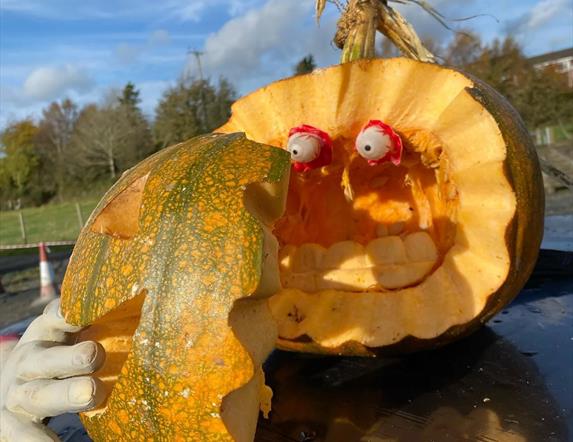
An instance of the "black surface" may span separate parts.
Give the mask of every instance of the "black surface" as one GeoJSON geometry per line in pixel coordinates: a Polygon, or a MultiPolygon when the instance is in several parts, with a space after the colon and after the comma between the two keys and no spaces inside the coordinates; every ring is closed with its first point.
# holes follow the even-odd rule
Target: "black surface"
{"type": "MultiPolygon", "coordinates": [[[[316,441],[341,442],[444,442],[462,441],[561,442],[573,441],[573,278],[570,253],[544,251],[532,278],[517,299],[480,331],[469,338],[444,348],[403,358],[387,359],[320,357],[275,351],[264,366],[268,382],[274,390],[273,409],[269,420],[259,419],[256,442],[316,441]]],[[[50,426],[58,431],[64,441],[76,442],[89,440],[83,431],[76,416],[69,415],[51,420],[50,426]]]]}
{"type": "Polygon", "coordinates": [[[327,441],[331,442],[376,441],[496,441],[563,442],[573,440],[573,277],[556,279],[534,278],[514,302],[479,332],[467,339],[442,349],[398,359],[322,358],[279,352],[274,352],[266,365],[267,381],[275,392],[272,415],[269,421],[260,420],[256,441],[327,441]]]}

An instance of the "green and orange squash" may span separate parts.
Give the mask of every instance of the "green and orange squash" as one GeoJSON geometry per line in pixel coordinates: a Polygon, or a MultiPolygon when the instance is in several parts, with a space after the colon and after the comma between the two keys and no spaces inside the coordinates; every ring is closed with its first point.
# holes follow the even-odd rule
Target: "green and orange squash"
{"type": "Polygon", "coordinates": [[[253,440],[260,404],[268,410],[269,395],[260,365],[275,346],[276,330],[265,298],[280,290],[277,262],[277,245],[268,225],[282,213],[288,180],[290,160],[286,152],[249,141],[241,134],[203,136],[161,151],[122,176],[95,210],[78,239],[62,288],[62,309],[68,322],[91,326],[80,336],[80,340],[95,339],[104,346],[107,356],[104,366],[96,375],[107,385],[109,397],[103,406],[81,416],[90,437],[98,441],[176,440],[191,441],[253,440]]]}
{"type": "Polygon", "coordinates": [[[381,352],[404,352],[440,346],[471,333],[506,305],[522,288],[534,265],[543,231],[543,186],[535,152],[523,123],[505,99],[481,82],[453,69],[404,59],[356,61],[273,83],[234,104],[232,118],[215,134],[194,139],[159,152],[124,175],[95,210],[77,242],[64,283],[62,305],[67,321],[91,326],[80,338],[100,340],[110,356],[99,374],[112,391],[104,407],[82,416],[89,433],[96,440],[144,440],[155,435],[163,440],[252,440],[260,402],[269,401],[260,366],[277,341],[278,348],[315,353],[370,355],[381,352]],[[354,140],[361,127],[371,118],[386,121],[401,135],[406,150],[401,166],[370,166],[354,153],[354,140]],[[334,142],[333,163],[306,173],[294,173],[285,149],[289,128],[308,123],[327,132],[334,142]],[[341,184],[346,169],[355,198],[347,199],[341,184]]]}

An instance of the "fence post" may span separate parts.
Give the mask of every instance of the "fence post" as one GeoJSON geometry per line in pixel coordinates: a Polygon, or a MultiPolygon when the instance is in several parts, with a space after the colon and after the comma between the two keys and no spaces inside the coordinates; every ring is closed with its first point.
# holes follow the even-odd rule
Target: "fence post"
{"type": "Polygon", "coordinates": [[[18,213],[20,225],[23,242],[25,244],[27,244],[27,239],[26,228],[23,213],[20,209],[18,213]]]}
{"type": "Polygon", "coordinates": [[[75,204],[75,205],[77,217],[79,225],[80,232],[84,225],[84,222],[82,213],[80,205],[77,201],[75,204]]]}

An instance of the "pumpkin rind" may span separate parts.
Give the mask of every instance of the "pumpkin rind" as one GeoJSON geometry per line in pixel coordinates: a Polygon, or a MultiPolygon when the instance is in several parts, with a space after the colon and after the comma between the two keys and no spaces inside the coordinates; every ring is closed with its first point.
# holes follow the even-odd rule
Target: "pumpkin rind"
{"type": "MultiPolygon", "coordinates": [[[[431,291],[419,292],[402,306],[400,297],[410,289],[395,293],[393,300],[395,311],[403,317],[404,329],[372,346],[364,342],[371,339],[365,330],[363,342],[353,339],[364,325],[373,328],[367,300],[371,293],[316,292],[286,291],[271,299],[272,309],[279,322],[279,348],[314,353],[362,355],[407,352],[436,347],[460,338],[474,331],[517,295],[532,271],[540,245],[543,228],[543,189],[538,161],[529,135],[519,116],[507,101],[487,85],[461,72],[435,65],[405,59],[379,60],[358,61],[317,71],[311,74],[284,80],[267,86],[236,103],[230,120],[220,132],[243,130],[250,139],[283,146],[288,128],[305,123],[326,130],[333,139],[349,140],[369,119],[382,119],[403,134],[419,130],[426,131],[456,154],[450,160],[457,163],[454,171],[462,184],[464,218],[460,219],[456,237],[457,251],[443,257],[449,266],[443,272],[440,267],[428,278],[436,289],[442,282],[449,286],[449,298],[442,300],[451,313],[441,313],[441,304],[437,301],[431,318],[419,313],[418,306],[431,310],[431,291]],[[503,252],[498,258],[492,250],[489,263],[484,257],[474,273],[484,272],[463,289],[464,277],[454,270],[463,265],[468,276],[471,268],[463,247],[472,244],[470,252],[487,256],[489,241],[497,241],[503,252]],[[294,324],[288,331],[282,325],[290,305],[297,311],[303,305],[302,319],[296,319],[312,333],[297,332],[294,324]],[[499,219],[496,232],[480,245],[477,236],[485,228],[475,223],[490,221],[486,210],[499,219]],[[479,158],[478,141],[469,139],[464,143],[460,133],[469,128],[468,133],[483,135],[483,159],[479,158]],[[452,307],[457,289],[469,298],[465,306],[452,307]],[[347,309],[342,313],[332,313],[342,301],[354,302],[357,310],[347,309]],[[475,298],[475,305],[467,305],[474,295],[476,284],[492,288],[475,298]],[[464,223],[470,220],[473,224],[472,238],[464,239],[464,223]],[[492,196],[499,190],[501,198],[498,209],[492,196]],[[336,324],[340,322],[340,335],[334,340],[336,324]],[[469,206],[481,211],[474,218],[469,206]],[[364,322],[348,320],[363,315],[364,322]],[[451,145],[451,138],[456,138],[457,145],[451,145]],[[422,325],[425,320],[436,325],[422,325]]],[[[380,319],[377,326],[382,330],[390,324],[380,319]]],[[[394,319],[391,312],[384,319],[394,319]]]]}
{"type": "MultiPolygon", "coordinates": [[[[272,349],[276,334],[266,302],[254,300],[237,304],[238,299],[269,297],[275,289],[272,277],[267,277],[265,289],[261,289],[266,258],[264,248],[269,237],[263,223],[248,211],[244,200],[249,187],[263,182],[283,186],[288,179],[289,157],[286,152],[249,141],[241,134],[201,136],[161,151],[125,174],[99,204],[80,235],[68,268],[62,289],[62,309],[67,321],[80,325],[96,324],[90,330],[106,329],[99,323],[131,303],[141,304],[141,316],[131,343],[131,350],[104,409],[81,417],[93,440],[196,440],[209,441],[248,440],[253,437],[258,406],[248,412],[248,421],[226,428],[222,406],[226,396],[248,384],[253,391],[261,387],[261,363],[272,349]],[[146,177],[138,219],[138,227],[130,239],[92,231],[98,219],[109,205],[139,179],[146,177]],[[243,329],[241,321],[256,321],[263,336],[256,343],[243,329]],[[230,318],[237,309],[235,324],[230,318]]],[[[123,323],[138,319],[131,305],[123,323]]],[[[89,329],[84,338],[90,338],[89,329]]]]}

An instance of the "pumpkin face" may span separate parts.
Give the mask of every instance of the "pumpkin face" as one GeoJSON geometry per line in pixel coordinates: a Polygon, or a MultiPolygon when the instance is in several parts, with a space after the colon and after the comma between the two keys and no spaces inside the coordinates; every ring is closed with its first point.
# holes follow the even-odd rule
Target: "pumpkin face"
{"type": "Polygon", "coordinates": [[[454,70],[404,59],[356,61],[272,84],[236,102],[231,119],[219,132],[244,132],[250,140],[286,148],[293,154],[293,159],[300,157],[299,150],[308,146],[310,159],[318,157],[316,144],[295,143],[297,157],[294,156],[292,139],[287,140],[289,131],[306,124],[327,135],[332,141],[332,160],[326,166],[292,170],[285,214],[275,223],[274,232],[281,250],[279,252],[282,290],[270,299],[271,309],[279,327],[279,348],[320,353],[371,354],[374,348],[378,351],[409,351],[441,345],[472,332],[518,294],[533,268],[542,236],[543,189],[538,161],[528,134],[515,110],[489,86],[454,70]],[[381,157],[388,140],[364,142],[364,128],[381,121],[401,137],[402,151],[392,161],[376,161],[368,153],[381,148],[381,157]]]}
{"type": "Polygon", "coordinates": [[[95,339],[106,348],[107,358],[104,367],[95,374],[106,383],[110,393],[106,403],[81,417],[91,437],[96,440],[127,441],[156,439],[190,441],[253,440],[260,403],[269,401],[260,365],[276,344],[276,328],[264,299],[280,290],[277,261],[277,244],[268,227],[283,211],[288,182],[290,161],[287,152],[247,140],[242,134],[201,136],[159,152],[122,176],[96,209],[78,239],[62,288],[62,309],[68,322],[91,326],[80,336],[80,340],[95,339]]]}

